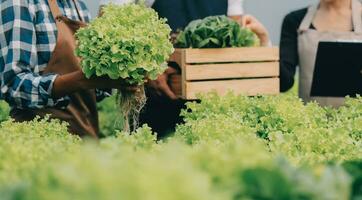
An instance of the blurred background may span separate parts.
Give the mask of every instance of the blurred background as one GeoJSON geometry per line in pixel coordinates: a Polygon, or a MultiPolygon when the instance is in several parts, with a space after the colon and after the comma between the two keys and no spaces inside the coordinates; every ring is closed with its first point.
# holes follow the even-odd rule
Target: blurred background
{"type": "MultiPolygon", "coordinates": [[[[268,29],[270,33],[273,44],[277,45],[279,42],[280,33],[282,21],[285,15],[291,11],[296,9],[305,7],[318,1],[315,0],[244,0],[245,2],[244,6],[246,13],[251,14],[255,16],[263,22],[268,29]]],[[[96,16],[98,11],[99,1],[91,0],[84,0],[87,4],[92,13],[92,17],[96,16]]]]}

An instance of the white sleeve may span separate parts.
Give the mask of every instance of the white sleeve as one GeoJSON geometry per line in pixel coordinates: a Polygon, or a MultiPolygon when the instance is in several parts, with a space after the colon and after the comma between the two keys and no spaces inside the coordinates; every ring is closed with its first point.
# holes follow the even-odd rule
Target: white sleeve
{"type": "Polygon", "coordinates": [[[228,0],[228,8],[227,15],[229,16],[233,16],[242,15],[244,13],[243,6],[243,0],[228,0]]]}
{"type": "Polygon", "coordinates": [[[146,0],[146,5],[150,7],[152,7],[153,3],[154,5],[155,0],[146,0]]]}

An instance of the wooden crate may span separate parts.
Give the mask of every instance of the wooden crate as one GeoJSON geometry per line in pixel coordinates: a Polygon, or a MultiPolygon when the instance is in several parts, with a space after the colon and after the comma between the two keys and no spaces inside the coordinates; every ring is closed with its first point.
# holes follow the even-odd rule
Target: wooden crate
{"type": "Polygon", "coordinates": [[[270,95],[279,93],[279,49],[275,47],[253,47],[249,48],[233,48],[211,49],[176,49],[170,60],[177,63],[181,67],[182,75],[171,77],[171,87],[174,92],[183,98],[189,100],[196,99],[197,93],[206,93],[215,90],[218,94],[222,95],[231,90],[237,94],[243,94],[251,96],[260,95],[270,95]]]}

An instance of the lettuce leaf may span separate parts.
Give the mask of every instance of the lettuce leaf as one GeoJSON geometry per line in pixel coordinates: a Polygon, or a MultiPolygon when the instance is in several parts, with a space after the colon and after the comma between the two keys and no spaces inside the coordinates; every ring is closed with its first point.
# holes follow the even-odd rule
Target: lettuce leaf
{"type": "Polygon", "coordinates": [[[225,16],[212,16],[199,20],[193,21],[186,27],[184,31],[180,33],[177,39],[176,43],[176,47],[181,48],[214,48],[237,47],[244,47],[257,46],[259,45],[259,41],[257,37],[250,29],[240,28],[240,25],[235,21],[225,16]]]}
{"type": "Polygon", "coordinates": [[[143,84],[146,78],[154,79],[166,69],[166,62],[173,51],[173,47],[170,41],[170,35],[171,29],[166,23],[166,19],[160,19],[157,13],[153,10],[143,5],[138,5],[130,4],[119,6],[111,4],[103,8],[103,16],[98,18],[93,21],[86,27],[81,29],[76,33],[77,43],[76,55],[80,57],[83,71],[88,79],[92,76],[107,76],[113,79],[123,78],[130,84],[143,84]]]}

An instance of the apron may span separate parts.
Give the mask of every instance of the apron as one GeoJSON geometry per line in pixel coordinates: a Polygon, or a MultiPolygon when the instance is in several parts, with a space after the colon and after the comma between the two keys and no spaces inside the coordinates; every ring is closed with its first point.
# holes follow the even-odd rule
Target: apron
{"type": "Polygon", "coordinates": [[[351,40],[362,40],[362,20],[361,3],[357,0],[352,0],[352,11],[354,32],[320,32],[316,30],[310,28],[312,24],[314,18],[318,9],[318,5],[311,6],[308,11],[299,28],[298,33],[298,40],[299,62],[300,77],[299,82],[299,97],[303,99],[305,103],[309,102],[314,101],[318,102],[321,106],[327,106],[338,107],[344,104],[346,98],[330,97],[314,97],[310,96],[317,53],[319,42],[324,41],[351,40]]]}
{"type": "MultiPolygon", "coordinates": [[[[69,95],[70,99],[70,104],[65,109],[51,108],[24,110],[15,109],[11,112],[11,116],[18,122],[29,121],[33,120],[37,116],[43,118],[47,115],[49,115],[51,119],[57,119],[69,123],[69,131],[80,136],[88,136],[97,138],[99,133],[98,114],[96,104],[96,97],[95,90],[83,90],[69,95]]],[[[76,0],[72,0],[75,5],[76,10],[81,21],[75,21],[63,16],[59,8],[56,0],[48,0],[49,7],[56,23],[57,29],[58,30],[56,46],[46,68],[41,73],[42,75],[51,74],[57,74],[62,75],[81,70],[80,59],[74,55],[74,51],[76,47],[76,40],[74,35],[77,30],[86,25],[81,18],[76,0]]]]}

